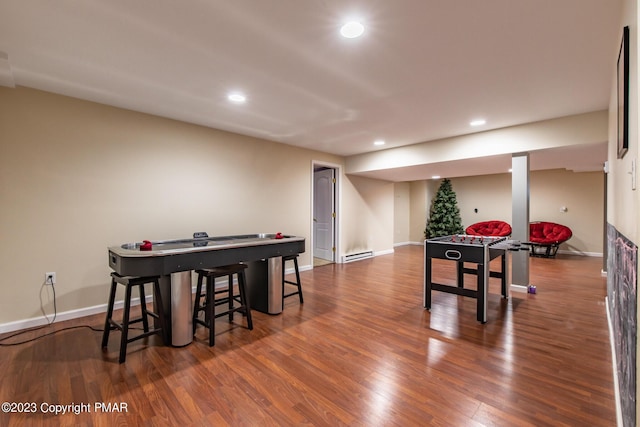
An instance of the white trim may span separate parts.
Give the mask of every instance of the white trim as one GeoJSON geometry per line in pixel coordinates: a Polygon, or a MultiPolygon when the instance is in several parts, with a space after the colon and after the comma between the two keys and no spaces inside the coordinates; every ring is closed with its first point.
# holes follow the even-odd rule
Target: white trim
{"type": "Polygon", "coordinates": [[[371,250],[363,250],[365,251],[356,252],[344,255],[342,258],[342,263],[347,263],[373,258],[375,253],[371,250]]]}
{"type": "MultiPolygon", "coordinates": [[[[303,265],[305,266],[299,265],[299,272],[306,271],[314,269],[312,265],[303,265]]],[[[294,274],[295,272],[295,267],[290,267],[292,268],[286,268],[285,271],[285,275],[294,274]]]]}
{"type": "MultiPolygon", "coordinates": [[[[35,327],[47,325],[53,318],[54,314],[50,313],[47,317],[43,316],[9,322],[0,325],[0,333],[7,333],[35,327]]],[[[97,314],[106,313],[108,303],[72,310],[64,312],[60,312],[56,314],[54,323],[90,316],[97,314]]],[[[114,310],[122,309],[124,305],[123,299],[114,303],[114,310]]],[[[223,281],[216,281],[216,288],[225,288],[228,282],[224,279],[223,281]]],[[[136,306],[140,304],[140,299],[138,297],[131,300],[131,307],[136,306]]],[[[312,270],[313,266],[309,265],[299,266],[300,271],[312,270]]],[[[147,304],[153,301],[153,295],[146,295],[147,304]]],[[[290,274],[295,272],[294,267],[286,270],[285,274],[290,274]]],[[[192,286],[192,294],[195,294],[196,287],[195,282],[192,286]]],[[[98,326],[102,328],[102,323],[98,326]]],[[[237,278],[234,282],[237,283],[237,278]]]]}
{"type": "Polygon", "coordinates": [[[342,263],[348,263],[362,260],[366,259],[370,259],[375,257],[385,255],[392,254],[396,251],[392,248],[393,249],[389,249],[380,251],[375,251],[367,250],[347,255],[341,257],[342,263]],[[357,255],[354,258],[353,255],[357,255]]]}
{"type": "Polygon", "coordinates": [[[392,254],[395,252],[394,249],[387,249],[389,250],[378,251],[374,252],[374,257],[377,256],[392,254]]]}
{"type": "MultiPolygon", "coordinates": [[[[51,313],[48,318],[44,316],[34,318],[26,319],[0,324],[0,333],[11,332],[43,325],[47,325],[53,317],[53,313],[51,313]]],[[[62,321],[70,320],[84,317],[102,313],[106,313],[108,304],[104,304],[57,313],[55,319],[55,323],[62,321]]],[[[114,309],[122,309],[124,305],[123,301],[116,301],[114,304],[114,309]]],[[[136,306],[140,304],[140,298],[132,298],[131,302],[131,306],[136,306]]],[[[148,303],[153,301],[152,295],[148,295],[146,299],[148,303]]]]}
{"type": "Polygon", "coordinates": [[[577,255],[593,257],[603,257],[603,253],[593,252],[574,251],[570,250],[558,250],[558,253],[563,254],[573,255],[577,255]]]}
{"type": "Polygon", "coordinates": [[[310,185],[311,189],[310,196],[309,240],[311,260],[313,264],[313,251],[314,247],[313,234],[314,226],[313,222],[314,208],[314,186],[315,166],[331,168],[335,170],[334,199],[336,216],[334,224],[334,238],[335,250],[333,254],[333,263],[341,263],[340,250],[340,242],[341,240],[340,227],[342,215],[342,193],[341,189],[342,185],[343,165],[312,159],[311,164],[310,185]]]}
{"type": "Polygon", "coordinates": [[[406,242],[394,243],[393,247],[408,246],[413,246],[411,245],[420,246],[424,246],[424,241],[408,241],[406,242]]]}
{"type": "Polygon", "coordinates": [[[407,241],[408,242],[404,242],[394,243],[393,246],[394,247],[406,246],[411,244],[411,242],[407,241]]]}
{"type": "Polygon", "coordinates": [[[605,303],[609,334],[609,338],[611,350],[612,362],[612,367],[614,383],[614,388],[616,407],[617,426],[620,427],[623,425],[622,420],[622,412],[620,396],[619,391],[619,382],[617,370],[617,360],[615,350],[614,337],[609,306],[608,297],[605,297],[605,303]]]}

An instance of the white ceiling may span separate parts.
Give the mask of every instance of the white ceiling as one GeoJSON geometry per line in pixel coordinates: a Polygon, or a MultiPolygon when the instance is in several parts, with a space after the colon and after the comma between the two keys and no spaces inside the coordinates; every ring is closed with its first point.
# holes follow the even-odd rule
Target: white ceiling
{"type": "MultiPolygon", "coordinates": [[[[383,138],[388,148],[608,108],[620,34],[621,0],[355,0],[54,0],[1,0],[0,5],[0,84],[30,87],[344,156],[379,150],[372,142],[383,138]],[[345,40],[338,34],[341,23],[354,16],[367,26],[363,37],[345,40]],[[245,105],[230,104],[225,97],[232,90],[243,91],[248,96],[245,105]],[[488,124],[471,129],[468,122],[481,116],[488,124]]],[[[560,167],[576,170],[584,167],[571,162],[590,156],[589,162],[601,165],[607,156],[604,141],[602,148],[563,155],[560,167]]],[[[504,172],[498,159],[478,159],[478,165],[504,172]]],[[[396,180],[400,171],[384,171],[375,177],[396,180]]],[[[417,167],[406,175],[423,178],[417,167]]],[[[556,162],[562,152],[547,156],[556,162]]]]}

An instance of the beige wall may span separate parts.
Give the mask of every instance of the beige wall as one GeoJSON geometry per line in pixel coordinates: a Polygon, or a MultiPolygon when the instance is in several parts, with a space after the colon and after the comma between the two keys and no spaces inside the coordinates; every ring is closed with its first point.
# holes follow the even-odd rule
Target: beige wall
{"type": "MultiPolygon", "coordinates": [[[[212,235],[280,232],[307,237],[307,253],[301,257],[301,266],[310,266],[311,194],[312,161],[343,165],[343,158],[330,155],[24,88],[0,88],[0,235],[4,244],[0,250],[0,325],[42,317],[41,303],[48,314],[53,311],[50,290],[42,286],[45,272],[56,271],[57,312],[80,310],[106,304],[109,271],[106,247],[132,241],[184,238],[196,231],[205,231],[212,235]]],[[[343,176],[341,180],[341,252],[362,245],[375,251],[387,251],[393,248],[393,186],[388,182],[343,176]]]]}
{"type": "Polygon", "coordinates": [[[428,210],[428,200],[430,200],[428,189],[427,181],[412,181],[410,184],[411,202],[410,207],[410,241],[415,243],[424,241],[424,232],[428,210]]]}
{"type": "Polygon", "coordinates": [[[424,239],[424,231],[426,227],[426,222],[429,212],[431,202],[437,191],[439,183],[433,180],[424,180],[420,181],[414,181],[410,182],[410,192],[411,196],[410,209],[410,242],[414,244],[423,243],[424,239]]]}
{"type": "Polygon", "coordinates": [[[394,183],[394,245],[400,245],[410,242],[411,214],[411,184],[407,182],[394,183]]]}
{"type": "MultiPolygon", "coordinates": [[[[608,147],[609,171],[607,179],[607,221],[611,224],[621,233],[637,245],[640,241],[640,230],[638,225],[640,221],[640,189],[633,190],[631,180],[632,162],[638,163],[638,121],[640,113],[638,106],[638,67],[640,59],[640,49],[638,45],[638,32],[640,20],[637,0],[624,0],[619,35],[622,36],[622,29],[625,25],[630,27],[630,71],[629,134],[629,150],[623,159],[617,159],[617,85],[615,63],[618,45],[612,56],[612,67],[611,92],[609,112],[609,142],[608,147]]],[[[638,394],[638,384],[640,384],[640,359],[636,361],[636,397],[638,394]]],[[[640,415],[640,400],[636,398],[636,412],[640,415]]],[[[640,304],[636,315],[640,318],[640,304]]],[[[640,339],[637,339],[637,345],[640,345],[640,339]]],[[[609,254],[610,258],[616,254],[609,254]]],[[[638,269],[636,276],[640,273],[638,269]]]]}
{"type": "Polygon", "coordinates": [[[562,170],[532,172],[530,179],[530,221],[551,221],[569,226],[573,232],[573,237],[559,247],[561,251],[584,252],[591,255],[603,255],[604,211],[604,172],[573,172],[562,170]],[[561,212],[561,207],[567,207],[567,212],[561,212]]]}
{"type": "Polygon", "coordinates": [[[609,113],[609,149],[608,153],[610,173],[608,175],[608,207],[607,220],[629,239],[637,243],[640,241],[640,231],[638,227],[640,217],[639,212],[640,195],[638,190],[633,190],[631,184],[632,161],[638,162],[638,116],[640,112],[638,104],[638,54],[640,50],[637,43],[638,21],[638,15],[637,0],[624,0],[624,13],[620,27],[620,38],[622,34],[622,27],[626,25],[630,26],[630,87],[629,134],[630,146],[629,150],[623,159],[617,159],[617,88],[615,63],[612,64],[612,72],[611,93],[609,113]]]}
{"type": "MultiPolygon", "coordinates": [[[[604,191],[603,172],[585,172],[577,173],[564,170],[532,171],[530,177],[530,217],[532,221],[544,220],[568,225],[575,234],[568,242],[560,246],[562,251],[578,252],[589,255],[603,255],[604,191]],[[559,210],[563,206],[567,208],[566,213],[559,210]]],[[[512,183],[510,174],[495,174],[451,179],[464,227],[477,222],[495,219],[511,223],[512,208],[511,199],[512,183]]],[[[442,180],[412,181],[410,187],[411,200],[410,205],[410,241],[414,243],[422,242],[425,238],[423,234],[431,203],[442,180]]]]}
{"type": "Polygon", "coordinates": [[[372,250],[376,253],[385,253],[393,250],[394,196],[394,184],[390,182],[353,176],[347,176],[347,180],[343,186],[344,195],[342,199],[343,213],[341,224],[344,241],[340,251],[344,254],[356,253],[365,250],[372,250]]]}
{"type": "MultiPolygon", "coordinates": [[[[455,192],[464,228],[476,222],[491,220],[501,220],[511,223],[512,209],[512,199],[511,195],[512,187],[511,174],[494,174],[481,176],[458,178],[451,178],[452,187],[455,192]],[[473,212],[475,208],[479,211],[477,213],[473,212]]],[[[437,181],[439,186],[440,180],[437,181]]]]}
{"type": "MultiPolygon", "coordinates": [[[[530,172],[530,221],[548,221],[566,225],[571,228],[574,234],[572,238],[561,246],[560,250],[584,253],[591,255],[603,255],[604,193],[603,172],[575,172],[559,170],[534,171],[530,172]],[[561,207],[567,207],[567,212],[561,212],[561,207]]],[[[510,173],[450,179],[456,195],[464,228],[476,222],[496,219],[511,223],[512,208],[511,201],[512,182],[510,173]],[[476,214],[473,209],[479,209],[476,214]]]]}

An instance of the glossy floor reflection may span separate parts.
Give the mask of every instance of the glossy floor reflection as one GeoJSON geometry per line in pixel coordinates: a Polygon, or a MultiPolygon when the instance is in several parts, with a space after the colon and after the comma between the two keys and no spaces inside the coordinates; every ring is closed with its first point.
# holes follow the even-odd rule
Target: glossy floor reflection
{"type": "MultiPolygon", "coordinates": [[[[110,342],[107,353],[100,349],[100,333],[84,328],[65,331],[19,346],[3,348],[0,363],[0,398],[4,401],[66,403],[127,402],[127,413],[89,413],[60,415],[0,413],[0,425],[260,425],[373,426],[386,425],[499,426],[616,425],[612,370],[605,307],[605,280],[600,273],[602,259],[561,255],[554,259],[531,258],[531,275],[538,294],[518,294],[502,300],[497,279],[491,279],[488,321],[484,326],[476,321],[475,300],[435,291],[431,312],[423,309],[423,255],[421,246],[397,247],[395,253],[346,264],[334,264],[301,272],[305,301],[302,305],[294,298],[287,299],[281,316],[253,312],[254,331],[234,326],[221,317],[216,323],[216,346],[209,348],[205,329],[198,328],[195,341],[184,348],[165,347],[155,338],[130,344],[126,364],[117,364],[117,336],[110,342]]],[[[101,328],[103,315],[59,323],[24,337],[28,338],[68,326],[87,324],[101,328]]],[[[454,264],[440,259],[434,266],[435,277],[443,283],[454,278],[454,264]]]]}

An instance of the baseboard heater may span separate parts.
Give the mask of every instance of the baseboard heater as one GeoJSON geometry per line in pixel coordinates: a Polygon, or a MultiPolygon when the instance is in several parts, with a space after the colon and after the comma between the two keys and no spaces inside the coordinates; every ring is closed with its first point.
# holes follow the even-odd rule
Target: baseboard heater
{"type": "Polygon", "coordinates": [[[343,256],[343,263],[347,263],[364,259],[371,258],[373,257],[373,251],[362,251],[364,252],[359,252],[346,255],[343,256]]]}

